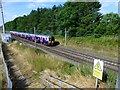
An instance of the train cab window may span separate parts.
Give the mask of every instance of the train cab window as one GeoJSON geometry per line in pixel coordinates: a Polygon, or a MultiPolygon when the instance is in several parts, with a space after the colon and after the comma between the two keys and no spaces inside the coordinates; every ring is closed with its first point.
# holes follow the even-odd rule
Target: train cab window
{"type": "Polygon", "coordinates": [[[49,41],[51,41],[51,38],[49,38],[49,41]]]}
{"type": "Polygon", "coordinates": [[[49,39],[49,41],[54,41],[54,37],[52,35],[49,39]]]}

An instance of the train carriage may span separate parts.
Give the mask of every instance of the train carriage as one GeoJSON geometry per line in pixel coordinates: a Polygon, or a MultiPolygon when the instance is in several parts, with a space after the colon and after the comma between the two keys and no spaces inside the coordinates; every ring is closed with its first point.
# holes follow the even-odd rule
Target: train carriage
{"type": "Polygon", "coordinates": [[[36,38],[39,38],[39,42],[43,44],[50,45],[52,45],[54,42],[55,41],[53,36],[43,35],[36,35],[36,38]]]}
{"type": "Polygon", "coordinates": [[[14,31],[10,31],[11,35],[19,36],[19,37],[33,41],[37,40],[36,41],[36,43],[41,43],[47,45],[53,45],[55,40],[53,36],[48,35],[44,35],[36,34],[38,35],[28,33],[18,32],[14,31]]]}

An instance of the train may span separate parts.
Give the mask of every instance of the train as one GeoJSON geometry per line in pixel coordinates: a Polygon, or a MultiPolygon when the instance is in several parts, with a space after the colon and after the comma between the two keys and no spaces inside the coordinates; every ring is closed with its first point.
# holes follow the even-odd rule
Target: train
{"type": "Polygon", "coordinates": [[[46,35],[34,34],[21,32],[14,31],[10,31],[11,36],[14,36],[22,38],[35,42],[36,40],[36,43],[41,43],[45,45],[54,45],[55,40],[54,36],[48,35],[46,35]]]}

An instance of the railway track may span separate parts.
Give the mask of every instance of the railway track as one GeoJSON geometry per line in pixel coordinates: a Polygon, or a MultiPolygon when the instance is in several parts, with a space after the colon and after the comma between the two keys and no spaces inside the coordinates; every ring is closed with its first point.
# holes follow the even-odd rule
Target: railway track
{"type": "Polygon", "coordinates": [[[88,58],[89,59],[96,59],[94,58],[102,60],[106,63],[110,63],[109,64],[117,66],[118,62],[117,60],[107,59],[108,58],[99,57],[94,55],[83,53],[82,52],[71,49],[60,46],[58,48],[60,51],[60,49],[65,51],[63,52],[66,52],[76,55],[88,58]]]}
{"type": "Polygon", "coordinates": [[[118,66],[120,65],[117,61],[109,59],[102,58],[97,56],[84,53],[82,53],[79,51],[77,51],[73,49],[69,49],[61,46],[51,47],[50,47],[40,44],[37,43],[36,46],[38,47],[35,47],[35,43],[31,41],[17,37],[13,36],[12,38],[19,40],[19,41],[24,43],[35,48],[44,50],[45,51],[52,53],[65,58],[78,63],[84,63],[84,64],[88,63],[93,64],[94,60],[95,59],[99,59],[103,61],[104,61],[104,67],[112,71],[118,72],[118,66]]]}
{"type": "Polygon", "coordinates": [[[47,74],[40,72],[40,78],[39,76],[40,79],[45,81],[45,83],[46,81],[48,85],[49,83],[48,87],[50,84],[50,88],[74,88],[74,90],[78,90],[79,89],[80,90],[79,87],[77,87],[74,85],[68,83],[58,78],[56,78],[47,74]]]}

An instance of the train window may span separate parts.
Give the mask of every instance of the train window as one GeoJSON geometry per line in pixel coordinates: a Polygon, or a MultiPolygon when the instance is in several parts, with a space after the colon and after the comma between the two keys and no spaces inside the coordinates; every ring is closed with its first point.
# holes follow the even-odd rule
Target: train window
{"type": "Polygon", "coordinates": [[[51,41],[51,38],[49,38],[49,41],[51,41]]]}
{"type": "Polygon", "coordinates": [[[54,41],[54,37],[52,36],[50,37],[52,41],[54,41]]]}

